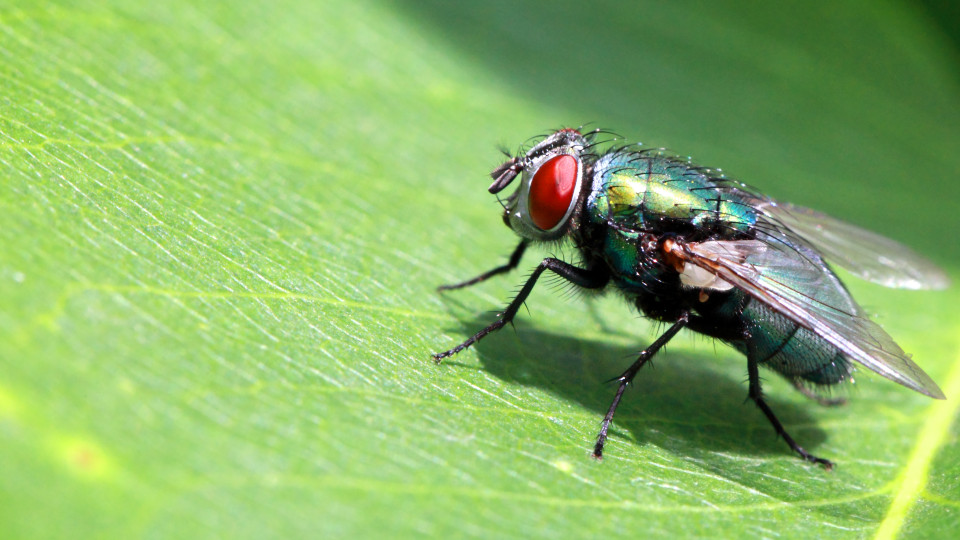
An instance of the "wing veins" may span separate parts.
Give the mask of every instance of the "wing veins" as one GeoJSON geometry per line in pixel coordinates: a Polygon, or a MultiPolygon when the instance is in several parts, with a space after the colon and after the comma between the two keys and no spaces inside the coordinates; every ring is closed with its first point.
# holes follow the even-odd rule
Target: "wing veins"
{"type": "MultiPolygon", "coordinates": [[[[675,253],[687,261],[715,274],[720,278],[734,285],[798,325],[816,334],[862,365],[886,378],[931,397],[943,399],[944,395],[934,381],[902,351],[880,327],[857,313],[851,313],[813,297],[763,274],[759,267],[764,265],[745,262],[745,254],[752,252],[766,256],[766,250],[777,250],[772,244],[753,240],[743,241],[719,241],[683,244],[675,253]],[[729,257],[734,253],[742,255],[739,259],[729,257]],[[726,255],[716,247],[723,247],[726,255]]],[[[826,270],[817,267],[806,257],[797,260],[795,253],[792,261],[805,260],[805,273],[816,277],[826,270]]]]}

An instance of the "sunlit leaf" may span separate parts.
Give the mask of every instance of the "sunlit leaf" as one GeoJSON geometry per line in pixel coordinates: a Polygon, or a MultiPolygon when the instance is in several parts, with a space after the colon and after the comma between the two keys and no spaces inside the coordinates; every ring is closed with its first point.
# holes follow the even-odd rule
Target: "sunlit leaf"
{"type": "MultiPolygon", "coordinates": [[[[589,458],[590,447],[614,389],[609,383],[659,331],[618,298],[582,299],[544,281],[515,325],[438,367],[429,358],[485,325],[513,294],[525,271],[468,290],[437,294],[435,287],[501,264],[517,240],[502,226],[486,173],[503,160],[495,146],[515,148],[533,134],[590,121],[651,145],[667,145],[781,198],[825,211],[909,244],[958,277],[960,95],[955,48],[923,10],[891,2],[766,4],[585,2],[135,2],[39,2],[0,7],[0,537],[544,537],[858,537],[871,534],[939,537],[960,526],[956,411],[960,398],[958,293],[893,291],[851,280],[852,292],[948,394],[940,403],[862,372],[844,408],[822,409],[767,373],[770,403],[799,442],[839,464],[831,474],[795,458],[746,398],[745,359],[726,347],[695,337],[680,338],[640,377],[620,408],[603,462],[589,458]]],[[[566,246],[527,255],[525,269],[546,253],[576,256],[566,246]]]]}

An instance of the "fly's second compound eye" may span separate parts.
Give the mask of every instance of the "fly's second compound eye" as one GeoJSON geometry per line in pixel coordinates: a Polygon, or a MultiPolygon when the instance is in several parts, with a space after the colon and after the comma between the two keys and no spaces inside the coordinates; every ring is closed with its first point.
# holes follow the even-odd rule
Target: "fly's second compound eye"
{"type": "Polygon", "coordinates": [[[561,224],[573,204],[578,180],[578,173],[579,163],[576,157],[568,154],[560,154],[543,163],[536,172],[530,184],[528,199],[528,209],[529,215],[535,226],[544,231],[550,230],[561,224]]]}

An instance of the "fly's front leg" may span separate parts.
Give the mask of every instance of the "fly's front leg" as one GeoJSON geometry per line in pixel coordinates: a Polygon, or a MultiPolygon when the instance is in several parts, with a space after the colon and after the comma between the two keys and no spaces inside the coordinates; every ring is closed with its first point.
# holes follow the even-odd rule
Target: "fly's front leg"
{"type": "MultiPolygon", "coordinates": [[[[438,362],[463,350],[490,333],[498,330],[512,321],[517,312],[532,290],[537,280],[545,270],[550,270],[574,284],[589,289],[598,289],[606,285],[610,276],[604,265],[595,264],[586,269],[577,267],[555,258],[547,258],[542,261],[528,279],[517,295],[504,311],[499,315],[498,320],[457,346],[445,352],[433,354],[433,358],[438,362]]],[[[522,253],[523,242],[517,250],[522,253]]]]}
{"type": "Polygon", "coordinates": [[[526,249],[529,244],[529,240],[523,239],[515,249],[511,255],[507,264],[492,269],[466,281],[448,285],[442,285],[438,287],[438,291],[458,289],[479,283],[499,274],[509,272],[517,267],[526,249]]]}

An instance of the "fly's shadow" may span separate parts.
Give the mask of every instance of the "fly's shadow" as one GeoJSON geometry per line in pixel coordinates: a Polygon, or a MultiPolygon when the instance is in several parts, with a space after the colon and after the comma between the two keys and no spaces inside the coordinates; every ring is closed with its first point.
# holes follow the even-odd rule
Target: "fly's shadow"
{"type": "MultiPolygon", "coordinates": [[[[658,354],[642,369],[625,395],[611,431],[617,439],[614,444],[624,445],[623,439],[640,446],[651,444],[681,456],[689,456],[708,461],[711,454],[718,452],[756,456],[790,456],[761,411],[747,398],[746,357],[724,353],[725,345],[700,341],[697,351],[672,349],[658,354]],[[743,379],[735,379],[722,365],[731,362],[741,362],[743,379]]],[[[610,381],[632,363],[638,352],[657,337],[657,329],[649,325],[638,330],[635,347],[613,345],[600,341],[572,337],[532,328],[528,321],[513,330],[507,328],[472,345],[485,370],[501,380],[542,389],[562,399],[579,403],[595,414],[598,429],[618,384],[610,381]]],[[[815,448],[825,440],[825,434],[806,411],[816,403],[798,405],[770,395],[766,399],[787,427],[801,433],[806,444],[815,448]]],[[[467,334],[490,323],[490,314],[464,323],[463,331],[467,334]]],[[[455,357],[443,361],[453,367],[457,364],[455,357]]],[[[588,449],[593,441],[584,439],[584,450],[588,449]]],[[[766,379],[776,376],[767,370],[766,379]]],[[[539,409],[534,403],[529,409],[539,409]]]]}

